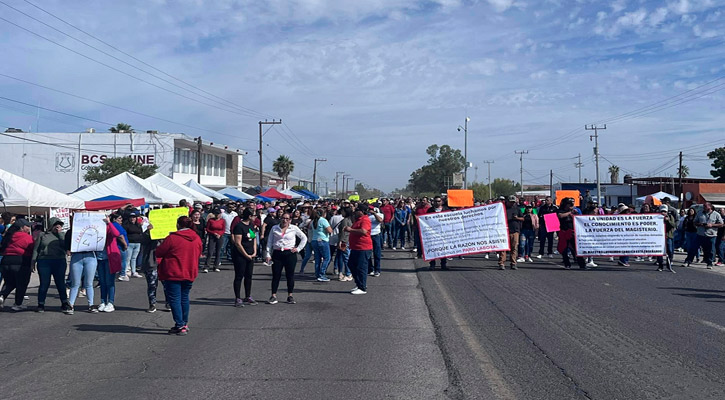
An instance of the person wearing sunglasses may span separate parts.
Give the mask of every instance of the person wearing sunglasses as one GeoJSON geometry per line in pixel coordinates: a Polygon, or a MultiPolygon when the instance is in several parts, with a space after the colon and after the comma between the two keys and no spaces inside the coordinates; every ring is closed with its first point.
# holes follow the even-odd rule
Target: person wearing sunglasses
{"type": "MultiPolygon", "coordinates": [[[[442,198],[439,196],[435,196],[432,201],[432,205],[427,211],[427,213],[437,213],[449,210],[446,206],[444,206],[442,198]]],[[[441,258],[441,270],[448,270],[447,263],[447,258],[441,258]]],[[[436,260],[431,260],[429,263],[429,269],[434,270],[436,266],[436,260]]]]}

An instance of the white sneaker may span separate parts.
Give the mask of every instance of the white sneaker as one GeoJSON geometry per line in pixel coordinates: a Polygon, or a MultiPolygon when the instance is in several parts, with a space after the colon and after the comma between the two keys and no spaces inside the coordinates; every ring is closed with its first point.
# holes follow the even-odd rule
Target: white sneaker
{"type": "Polygon", "coordinates": [[[356,290],[352,291],[351,294],[356,295],[366,294],[368,292],[358,289],[357,287],[356,290]]]}
{"type": "Polygon", "coordinates": [[[104,312],[106,307],[106,303],[101,302],[99,306],[98,307],[98,311],[100,312],[104,312]]]}
{"type": "Polygon", "coordinates": [[[589,261],[591,262],[586,263],[586,267],[591,267],[589,268],[596,267],[597,267],[597,263],[596,265],[593,261],[589,261]]]}
{"type": "Polygon", "coordinates": [[[10,308],[14,311],[22,311],[27,309],[27,306],[23,304],[21,305],[14,305],[10,308]]]}
{"type": "Polygon", "coordinates": [[[489,259],[489,254],[485,254],[485,258],[484,256],[485,259],[489,259]]]}
{"type": "Polygon", "coordinates": [[[396,250],[396,247],[392,247],[392,250],[396,250]]]}
{"type": "Polygon", "coordinates": [[[0,310],[2,310],[4,306],[4,297],[2,296],[0,296],[0,310]]]}
{"type": "Polygon", "coordinates": [[[553,254],[558,255],[560,254],[556,249],[553,254]]]}
{"type": "Polygon", "coordinates": [[[355,292],[353,291],[359,290],[357,286],[355,287],[354,288],[349,291],[351,292],[355,292]]]}
{"type": "Polygon", "coordinates": [[[125,282],[129,281],[129,277],[125,275],[122,275],[118,277],[118,281],[123,281],[125,282]]]}
{"type": "Polygon", "coordinates": [[[352,281],[354,280],[352,276],[346,276],[345,279],[345,281],[352,281]]]}
{"type": "Polygon", "coordinates": [[[134,271],[131,275],[131,277],[136,278],[140,278],[144,277],[140,274],[134,271]]]}
{"type": "Polygon", "coordinates": [[[401,250],[405,250],[405,247],[401,247],[401,250]]]}
{"type": "Polygon", "coordinates": [[[525,259],[523,257],[519,257],[519,259],[518,257],[516,261],[517,263],[521,263],[525,262],[525,259]]]}
{"type": "Polygon", "coordinates": [[[106,306],[103,311],[109,313],[115,311],[115,308],[113,304],[111,303],[107,303],[106,306]]]}
{"type": "Polygon", "coordinates": [[[614,260],[615,262],[614,257],[609,257],[609,261],[612,262],[614,262],[614,260]]]}
{"type": "Polygon", "coordinates": [[[368,273],[369,276],[373,276],[376,274],[373,272],[368,273]]]}
{"type": "Polygon", "coordinates": [[[542,259],[542,255],[537,255],[536,259],[537,258],[538,259],[542,259]]]}
{"type": "Polygon", "coordinates": [[[533,259],[531,257],[527,257],[526,260],[528,262],[533,263],[533,259]]]}
{"type": "Polygon", "coordinates": [[[549,254],[548,257],[550,258],[554,258],[554,255],[553,254],[549,254]]]}

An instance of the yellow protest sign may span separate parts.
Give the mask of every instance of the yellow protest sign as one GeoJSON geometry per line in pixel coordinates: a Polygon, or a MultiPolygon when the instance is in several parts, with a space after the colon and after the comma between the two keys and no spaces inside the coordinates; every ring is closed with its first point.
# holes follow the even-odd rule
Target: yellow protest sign
{"type": "Polygon", "coordinates": [[[172,208],[151,210],[149,213],[149,223],[154,226],[151,232],[151,239],[154,240],[166,238],[171,232],[175,232],[177,229],[176,225],[177,219],[181,216],[188,216],[189,208],[181,207],[176,208],[172,208]]]}
{"type": "Polygon", "coordinates": [[[355,195],[350,195],[348,199],[348,200],[353,201],[358,201],[360,200],[360,196],[357,194],[353,194],[355,195]]]}

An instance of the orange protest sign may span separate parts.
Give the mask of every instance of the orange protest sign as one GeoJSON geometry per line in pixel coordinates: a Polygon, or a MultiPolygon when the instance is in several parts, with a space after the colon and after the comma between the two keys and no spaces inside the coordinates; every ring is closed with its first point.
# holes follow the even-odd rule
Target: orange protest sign
{"type": "Polygon", "coordinates": [[[573,198],[575,202],[575,206],[580,207],[580,199],[581,193],[577,190],[557,190],[555,194],[556,204],[560,206],[563,199],[569,197],[573,198]]]}
{"type": "Polygon", "coordinates": [[[472,207],[474,204],[474,198],[472,190],[447,190],[448,204],[449,207],[472,207]]]}

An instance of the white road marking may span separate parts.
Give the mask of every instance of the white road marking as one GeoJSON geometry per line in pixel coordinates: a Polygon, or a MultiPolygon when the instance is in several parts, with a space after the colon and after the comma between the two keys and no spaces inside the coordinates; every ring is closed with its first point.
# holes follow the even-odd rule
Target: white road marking
{"type": "Polygon", "coordinates": [[[705,320],[700,320],[698,321],[704,325],[714,328],[722,332],[725,332],[725,327],[715,323],[705,320]]]}

